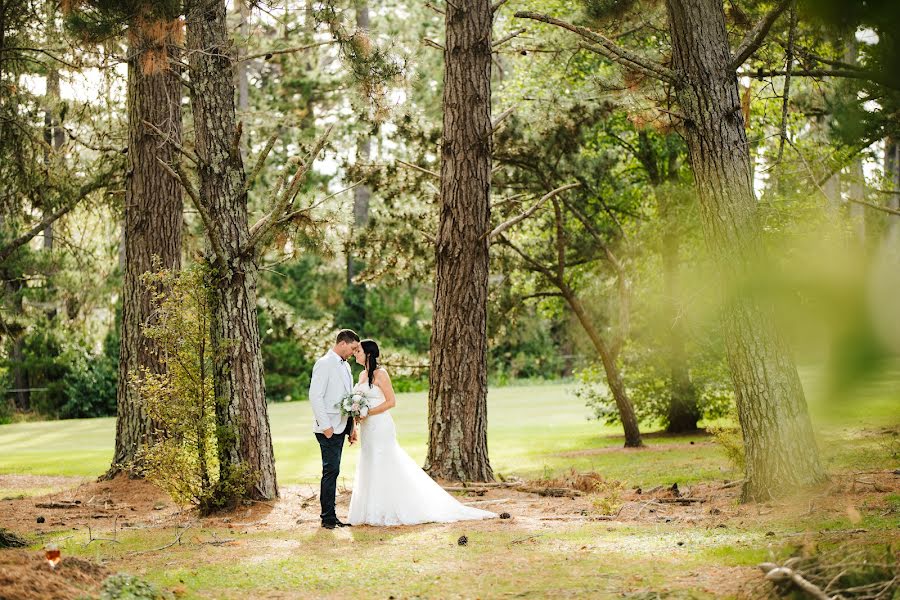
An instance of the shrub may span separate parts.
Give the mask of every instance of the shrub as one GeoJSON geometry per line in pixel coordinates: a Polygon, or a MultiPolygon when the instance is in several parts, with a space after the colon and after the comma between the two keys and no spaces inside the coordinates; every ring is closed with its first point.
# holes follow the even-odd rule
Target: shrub
{"type": "MultiPolygon", "coordinates": [[[[709,432],[713,435],[714,440],[724,451],[729,462],[735,471],[739,473],[743,473],[745,469],[745,458],[744,445],[741,430],[737,425],[717,425],[709,428],[709,432]]],[[[737,423],[737,415],[733,410],[731,413],[731,423],[737,423]]]]}
{"type": "MultiPolygon", "coordinates": [[[[626,358],[621,372],[637,417],[641,423],[658,423],[668,426],[668,411],[671,394],[670,379],[666,366],[660,363],[661,354],[650,354],[638,355],[632,354],[626,358]]],[[[725,416],[733,406],[734,396],[729,376],[723,361],[698,360],[691,365],[690,373],[692,382],[697,392],[698,408],[703,418],[711,420],[725,416]]],[[[619,414],[613,397],[606,384],[606,376],[602,365],[595,363],[576,372],[577,387],[573,393],[594,411],[594,417],[608,424],[620,423],[619,414]]]]}
{"type": "Polygon", "coordinates": [[[134,383],[139,386],[150,417],[157,427],[155,438],[141,453],[138,459],[147,477],[167,492],[177,503],[197,506],[204,514],[233,504],[246,493],[251,475],[242,469],[223,474],[218,461],[218,440],[234,434],[217,425],[213,381],[213,355],[209,333],[211,310],[209,291],[205,283],[207,269],[200,265],[193,265],[177,273],[166,269],[144,274],[142,281],[152,292],[156,320],[144,327],[144,335],[158,343],[167,372],[160,374],[144,371],[134,383]]]}
{"type": "Polygon", "coordinates": [[[169,600],[174,596],[167,591],[161,590],[149,582],[128,574],[121,573],[110,576],[102,584],[100,600],[169,600]]]}

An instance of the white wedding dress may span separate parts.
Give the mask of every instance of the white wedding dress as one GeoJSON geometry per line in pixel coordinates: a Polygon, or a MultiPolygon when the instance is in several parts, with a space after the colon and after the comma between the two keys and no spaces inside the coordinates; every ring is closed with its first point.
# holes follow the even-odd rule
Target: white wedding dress
{"type": "MultiPolygon", "coordinates": [[[[432,522],[453,522],[465,520],[480,520],[498,517],[495,513],[463,505],[431,479],[398,444],[394,422],[388,411],[362,419],[359,428],[361,449],[351,497],[348,521],[353,525],[377,525],[382,526],[411,525],[432,522]]],[[[377,385],[370,388],[368,383],[360,383],[353,390],[367,395],[371,408],[385,402],[384,394],[377,385]]]]}

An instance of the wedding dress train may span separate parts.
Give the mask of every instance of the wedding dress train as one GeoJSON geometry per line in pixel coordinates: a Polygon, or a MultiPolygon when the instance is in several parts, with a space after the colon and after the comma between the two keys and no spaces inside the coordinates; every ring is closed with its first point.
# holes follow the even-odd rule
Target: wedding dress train
{"type": "MultiPolygon", "coordinates": [[[[388,410],[362,420],[360,425],[361,449],[353,486],[348,519],[353,526],[363,524],[384,526],[409,525],[432,522],[450,522],[496,518],[495,513],[463,505],[431,479],[398,444],[394,422],[388,410]]],[[[369,383],[359,383],[353,391],[366,394],[371,409],[385,401],[383,393],[377,386],[369,387],[369,383]]]]}

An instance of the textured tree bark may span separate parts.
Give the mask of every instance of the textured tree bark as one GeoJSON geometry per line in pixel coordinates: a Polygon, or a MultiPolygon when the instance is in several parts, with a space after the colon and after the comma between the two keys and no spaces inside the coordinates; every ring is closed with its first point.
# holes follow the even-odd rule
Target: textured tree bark
{"type": "Polygon", "coordinates": [[[723,322],[727,355],[735,389],[746,455],[746,481],[743,499],[761,500],[787,493],[799,487],[821,482],[824,478],[802,388],[790,350],[775,327],[773,309],[748,294],[728,292],[764,258],[756,201],[752,186],[749,154],[735,72],[728,68],[730,58],[723,7],[719,0],[666,0],[673,49],[672,65],[679,75],[676,94],[685,119],[684,129],[697,185],[705,240],[710,250],[719,259],[720,275],[726,295],[723,322]]]}
{"type": "Polygon", "coordinates": [[[441,201],[439,226],[435,247],[436,254],[433,328],[430,351],[429,420],[429,445],[425,468],[431,475],[449,480],[490,481],[494,476],[488,460],[487,421],[486,330],[489,260],[491,152],[491,55],[492,13],[490,0],[456,0],[446,5],[445,19],[446,37],[444,54],[443,133],[441,164],[441,201]]]}
{"type": "MultiPolygon", "coordinates": [[[[123,275],[121,336],[117,394],[116,443],[111,467],[106,476],[111,477],[127,467],[153,429],[135,382],[145,368],[154,374],[165,372],[157,345],[143,335],[142,326],[152,315],[151,296],[140,282],[141,275],[153,269],[153,256],[159,258],[162,267],[179,269],[181,264],[183,203],[181,186],[165,170],[158,161],[173,162],[176,158],[174,146],[160,141],[159,135],[144,122],[151,123],[175,143],[180,143],[182,128],[181,100],[182,96],[179,74],[173,64],[156,70],[146,70],[142,64],[143,53],[157,49],[157,41],[146,38],[138,28],[132,32],[129,54],[127,92],[128,132],[129,136],[123,231],[125,260],[123,275]]],[[[169,44],[169,55],[177,53],[176,44],[169,44]]]]}
{"type": "Polygon", "coordinates": [[[245,176],[240,152],[235,112],[235,90],[231,51],[226,22],[226,3],[222,0],[199,0],[192,3],[187,13],[187,45],[192,86],[191,99],[195,125],[195,147],[199,160],[199,201],[211,217],[209,237],[222,243],[221,253],[211,257],[213,276],[210,287],[213,298],[212,346],[215,358],[214,382],[219,433],[219,466],[227,474],[237,469],[248,469],[255,477],[249,495],[256,499],[271,499],[278,496],[273,450],[267,409],[256,305],[258,272],[254,253],[242,250],[249,236],[247,198],[244,192],[245,176]]]}

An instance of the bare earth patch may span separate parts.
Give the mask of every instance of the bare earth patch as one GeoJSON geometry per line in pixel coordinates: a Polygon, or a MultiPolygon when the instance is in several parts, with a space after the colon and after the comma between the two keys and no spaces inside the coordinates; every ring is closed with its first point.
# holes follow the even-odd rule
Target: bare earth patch
{"type": "MultiPolygon", "coordinates": [[[[765,547],[769,538],[778,543],[817,535],[845,539],[870,535],[863,526],[818,532],[803,523],[818,523],[830,518],[854,521],[863,508],[887,514],[896,509],[887,497],[900,491],[900,476],[890,470],[862,473],[842,473],[816,492],[778,503],[739,504],[740,487],[719,482],[649,490],[623,489],[585,493],[573,487],[571,497],[546,497],[512,488],[499,488],[458,494],[461,501],[499,513],[509,513],[510,518],[466,523],[466,532],[484,539],[510,540],[505,547],[532,548],[562,556],[625,556],[646,561],[684,557],[686,567],[665,580],[665,589],[644,580],[639,571],[621,581],[620,593],[698,590],[709,595],[739,595],[749,581],[759,581],[760,575],[753,567],[716,565],[697,567],[698,554],[715,547],[710,536],[723,536],[736,546],[765,547]],[[586,538],[581,531],[588,526],[603,534],[586,538]]],[[[319,528],[317,488],[311,485],[282,486],[280,500],[252,503],[229,513],[200,519],[193,510],[180,510],[166,495],[150,483],[121,476],[113,481],[87,482],[48,495],[0,502],[0,526],[40,542],[46,537],[56,539],[61,535],[90,546],[92,538],[115,538],[131,531],[156,535],[138,539],[141,548],[118,551],[116,546],[102,546],[114,552],[102,567],[68,555],[53,573],[37,551],[0,550],[0,598],[68,598],[95,592],[103,578],[113,570],[144,571],[149,561],[166,560],[166,544],[203,558],[196,565],[238,563],[245,565],[302,555],[304,542],[296,534],[339,540],[352,537],[391,548],[415,540],[439,543],[460,527],[437,524],[395,528],[355,527],[351,531],[328,532],[319,528]],[[49,581],[60,591],[45,595],[49,581]]],[[[347,514],[351,490],[341,488],[337,497],[338,516],[347,514]]],[[[59,479],[31,476],[21,484],[33,487],[57,484],[59,479]]],[[[574,475],[570,485],[583,485],[584,476],[574,475]]],[[[494,557],[478,566],[492,569],[494,557]]]]}

